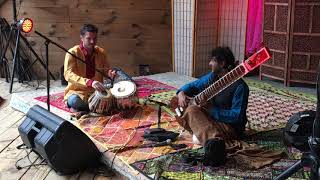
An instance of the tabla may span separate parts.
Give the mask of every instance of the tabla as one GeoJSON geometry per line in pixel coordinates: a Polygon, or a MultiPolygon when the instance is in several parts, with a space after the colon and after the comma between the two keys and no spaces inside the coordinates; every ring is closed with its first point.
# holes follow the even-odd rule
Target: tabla
{"type": "Polygon", "coordinates": [[[114,99],[112,95],[109,90],[107,90],[103,92],[97,91],[96,91],[90,96],[88,100],[89,108],[91,112],[94,112],[102,114],[109,113],[107,112],[111,109],[114,102],[114,99]]]}
{"type": "Polygon", "coordinates": [[[116,106],[120,109],[129,109],[135,107],[137,103],[136,90],[136,86],[134,82],[130,81],[120,81],[116,83],[115,83],[111,89],[110,90],[111,94],[115,97],[116,106]]]}

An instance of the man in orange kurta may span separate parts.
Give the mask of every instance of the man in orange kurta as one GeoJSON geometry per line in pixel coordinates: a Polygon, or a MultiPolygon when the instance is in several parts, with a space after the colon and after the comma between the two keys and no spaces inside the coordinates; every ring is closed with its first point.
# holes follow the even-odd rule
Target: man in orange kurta
{"type": "Polygon", "coordinates": [[[88,99],[91,94],[96,90],[101,91],[106,91],[102,83],[103,81],[103,76],[101,73],[94,71],[97,69],[104,73],[105,76],[112,78],[116,75],[115,71],[111,69],[108,63],[106,54],[104,50],[96,45],[97,41],[97,35],[98,31],[97,27],[91,24],[85,24],[80,31],[80,44],[75,46],[69,50],[69,52],[79,57],[85,61],[85,63],[78,60],[71,55],[66,53],[64,65],[64,76],[68,84],[65,90],[64,99],[69,107],[77,111],[89,111],[88,103],[88,99]]]}

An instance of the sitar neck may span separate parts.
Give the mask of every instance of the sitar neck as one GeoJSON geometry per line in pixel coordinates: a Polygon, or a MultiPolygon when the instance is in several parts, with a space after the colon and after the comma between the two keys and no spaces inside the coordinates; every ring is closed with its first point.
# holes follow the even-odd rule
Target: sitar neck
{"type": "Polygon", "coordinates": [[[246,74],[246,70],[242,63],[235,68],[219,79],[200,93],[194,97],[196,104],[200,104],[205,102],[209,100],[217,94],[236,81],[242,77],[246,74]]]}
{"type": "Polygon", "coordinates": [[[231,71],[215,82],[199,94],[194,97],[194,100],[196,104],[201,104],[209,100],[217,94],[242,77],[246,74],[254,69],[267,60],[271,58],[271,56],[269,50],[265,47],[264,47],[244,61],[239,65],[231,71]]]}

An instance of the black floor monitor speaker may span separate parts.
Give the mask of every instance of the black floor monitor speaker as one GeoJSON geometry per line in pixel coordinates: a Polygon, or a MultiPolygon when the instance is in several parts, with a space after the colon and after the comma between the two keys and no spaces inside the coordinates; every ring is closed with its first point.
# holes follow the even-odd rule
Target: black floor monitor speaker
{"type": "Polygon", "coordinates": [[[23,142],[26,146],[32,149],[36,153],[43,157],[52,168],[58,173],[63,175],[76,173],[87,168],[97,166],[100,162],[101,154],[95,145],[85,133],[69,122],[56,115],[37,105],[35,105],[27,112],[26,117],[18,129],[23,142]]]}
{"type": "Polygon", "coordinates": [[[313,126],[316,115],[316,111],[310,110],[304,110],[306,111],[301,111],[292,115],[289,119],[283,132],[284,134],[284,143],[288,146],[292,146],[298,149],[303,152],[310,151],[309,142],[308,144],[308,139],[312,134],[313,126]]]}

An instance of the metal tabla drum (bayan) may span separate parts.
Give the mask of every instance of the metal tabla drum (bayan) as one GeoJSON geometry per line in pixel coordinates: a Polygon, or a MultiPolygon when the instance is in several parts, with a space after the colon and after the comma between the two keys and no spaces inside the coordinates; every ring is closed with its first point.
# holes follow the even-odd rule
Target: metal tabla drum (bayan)
{"type": "Polygon", "coordinates": [[[115,97],[116,106],[120,109],[129,109],[135,107],[137,103],[136,90],[136,86],[134,82],[130,81],[120,81],[116,83],[115,83],[111,89],[110,90],[111,94],[115,97]]]}
{"type": "Polygon", "coordinates": [[[111,109],[114,102],[114,98],[110,92],[111,91],[107,90],[103,92],[97,91],[96,91],[89,97],[88,102],[90,111],[92,112],[101,113],[99,114],[109,113],[107,112],[111,109]]]}

